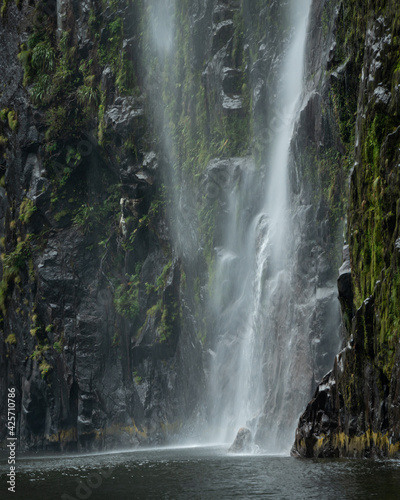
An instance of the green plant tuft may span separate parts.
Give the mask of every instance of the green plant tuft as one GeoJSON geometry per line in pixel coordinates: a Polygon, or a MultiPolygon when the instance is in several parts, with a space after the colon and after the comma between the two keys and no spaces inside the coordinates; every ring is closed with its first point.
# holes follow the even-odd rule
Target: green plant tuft
{"type": "Polygon", "coordinates": [[[7,116],[8,120],[8,124],[10,128],[12,131],[16,131],[18,127],[18,121],[16,113],[14,110],[10,110],[12,111],[9,111],[7,116]]]}
{"type": "Polygon", "coordinates": [[[17,342],[16,336],[13,332],[12,334],[9,334],[5,340],[5,344],[6,343],[10,345],[15,345],[17,342]]]}
{"type": "Polygon", "coordinates": [[[33,214],[37,209],[37,208],[32,200],[28,198],[24,198],[20,206],[19,220],[24,223],[28,223],[33,214]]]}

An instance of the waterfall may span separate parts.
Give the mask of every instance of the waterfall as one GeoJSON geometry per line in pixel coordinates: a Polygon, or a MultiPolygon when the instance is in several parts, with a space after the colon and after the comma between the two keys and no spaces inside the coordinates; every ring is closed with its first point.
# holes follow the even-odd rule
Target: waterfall
{"type": "Polygon", "coordinates": [[[177,0],[144,0],[145,24],[147,30],[146,39],[148,53],[144,57],[144,65],[148,66],[146,84],[152,116],[152,121],[158,137],[158,143],[157,148],[161,154],[161,162],[163,166],[162,179],[168,195],[168,201],[166,209],[172,243],[177,255],[184,258],[188,262],[192,261],[198,250],[197,217],[195,208],[192,201],[194,197],[192,190],[187,184],[187,179],[179,165],[177,140],[173,130],[176,123],[176,117],[171,117],[173,105],[170,101],[178,99],[176,87],[179,76],[174,65],[177,49],[176,34],[182,27],[176,25],[177,0]]]}
{"type": "MultiPolygon", "coordinates": [[[[241,70],[225,66],[233,63],[226,54],[225,35],[233,26],[233,14],[223,3],[207,2],[187,11],[185,4],[173,1],[145,0],[147,41],[144,45],[147,88],[154,127],[157,132],[163,179],[169,199],[166,208],[175,254],[182,258],[187,278],[187,287],[183,293],[187,322],[183,328],[197,330],[197,341],[204,342],[206,383],[203,410],[198,410],[181,437],[200,431],[202,442],[232,442],[239,428],[249,427],[255,443],[270,452],[287,452],[291,446],[298,417],[311,395],[312,388],[331,364],[338,345],[339,305],[332,276],[319,280],[316,271],[302,269],[304,255],[308,252],[310,216],[315,210],[309,199],[303,204],[300,188],[293,189],[292,179],[296,177],[296,156],[293,149],[298,121],[306,101],[303,87],[308,17],[312,0],[294,0],[266,5],[280,17],[270,22],[282,23],[282,33],[274,25],[273,47],[260,43],[259,52],[265,51],[265,65],[258,66],[271,73],[261,75],[261,80],[268,85],[268,103],[262,113],[265,119],[253,132],[264,143],[261,161],[250,156],[232,157],[224,152],[225,145],[238,139],[223,135],[230,113],[242,104],[238,82],[241,70]],[[220,73],[231,77],[224,99],[224,108],[214,112],[227,113],[219,121],[209,110],[220,73]],[[214,197],[210,200],[201,192],[204,175],[221,177],[224,192],[220,201],[214,197]],[[206,220],[209,239],[216,245],[213,262],[210,246],[205,266],[204,229],[206,220]],[[209,21],[216,38],[203,50],[202,34],[209,21]],[[201,219],[201,209],[217,210],[216,219],[201,219]],[[207,53],[208,62],[205,70],[203,63],[207,53]],[[209,278],[209,301],[206,291],[209,278]]],[[[257,82],[250,79],[255,96],[257,82]]]]}
{"type": "Polygon", "coordinates": [[[240,426],[250,427],[257,441],[270,452],[280,452],[288,449],[293,439],[295,424],[310,390],[312,375],[307,335],[309,316],[301,313],[305,306],[299,302],[293,279],[293,269],[296,261],[294,240],[297,230],[293,222],[300,209],[291,203],[288,178],[291,139],[300,108],[303,84],[304,55],[310,0],[291,0],[289,20],[291,36],[284,53],[275,87],[276,95],[273,118],[264,128],[269,143],[262,173],[253,168],[243,169],[240,182],[231,190],[223,244],[218,250],[214,290],[210,306],[217,320],[215,327],[216,342],[211,365],[208,405],[211,416],[209,432],[217,442],[231,442],[240,426]],[[262,200],[253,197],[262,176],[267,179],[262,200]]]}

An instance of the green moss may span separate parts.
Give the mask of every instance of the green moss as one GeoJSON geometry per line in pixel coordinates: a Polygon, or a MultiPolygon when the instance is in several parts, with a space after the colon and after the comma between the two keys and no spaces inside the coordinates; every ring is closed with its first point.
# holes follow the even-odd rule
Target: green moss
{"type": "Polygon", "coordinates": [[[2,0],[1,3],[1,5],[0,14],[3,19],[5,18],[9,4],[10,4],[10,0],[2,0]]]}
{"type": "Polygon", "coordinates": [[[31,354],[31,358],[39,364],[39,370],[43,379],[49,374],[53,367],[46,359],[46,354],[48,350],[49,352],[50,347],[46,339],[46,343],[40,343],[35,346],[35,351],[31,354]]]}
{"type": "Polygon", "coordinates": [[[0,119],[3,121],[7,120],[8,112],[9,114],[9,109],[7,108],[3,108],[0,112],[0,119]]]}
{"type": "Polygon", "coordinates": [[[211,204],[209,199],[205,199],[200,213],[201,229],[204,241],[204,251],[209,273],[209,283],[211,289],[213,274],[214,276],[214,243],[216,223],[216,215],[218,212],[218,200],[216,200],[211,204]]]}
{"type": "Polygon", "coordinates": [[[104,146],[105,138],[105,132],[106,128],[105,121],[105,106],[106,94],[100,90],[100,104],[98,110],[98,141],[100,146],[104,146]]]}
{"type": "Polygon", "coordinates": [[[116,75],[116,85],[120,94],[123,95],[130,95],[133,93],[138,93],[137,90],[136,77],[133,64],[128,58],[127,55],[123,54],[120,59],[120,61],[116,75]]]}
{"type": "Polygon", "coordinates": [[[41,329],[39,328],[41,327],[37,326],[30,329],[30,334],[32,337],[36,337],[38,332],[41,329]]]}
{"type": "Polygon", "coordinates": [[[147,311],[146,316],[155,317],[158,312],[162,310],[162,300],[160,299],[159,301],[150,308],[147,311]]]}
{"type": "Polygon", "coordinates": [[[138,317],[140,309],[139,304],[139,289],[140,279],[139,274],[140,270],[138,269],[135,275],[130,276],[128,281],[123,283],[116,287],[114,297],[114,303],[117,313],[133,321],[138,317]]]}
{"type": "Polygon", "coordinates": [[[46,140],[49,141],[59,138],[66,129],[66,124],[68,117],[67,108],[62,105],[58,105],[50,108],[46,113],[45,118],[46,124],[48,128],[45,135],[46,140]]]}
{"type": "Polygon", "coordinates": [[[324,36],[326,37],[328,33],[329,29],[330,21],[330,14],[328,10],[328,6],[326,5],[324,5],[324,7],[322,15],[322,31],[324,36]]]}
{"type": "Polygon", "coordinates": [[[99,18],[96,14],[95,10],[92,6],[91,8],[90,6],[88,23],[90,31],[91,31],[92,35],[95,35],[101,23],[99,18]]]}
{"type": "Polygon", "coordinates": [[[6,343],[10,345],[15,345],[17,342],[16,336],[13,332],[12,334],[9,334],[5,340],[5,344],[6,343]]]}
{"type": "Polygon", "coordinates": [[[69,210],[65,210],[67,209],[63,210],[54,215],[54,219],[58,222],[64,217],[68,215],[70,213],[69,210]]]}
{"type": "Polygon", "coordinates": [[[170,260],[164,267],[162,272],[160,276],[157,278],[156,285],[157,285],[156,288],[157,291],[162,290],[163,287],[165,287],[167,275],[172,265],[172,261],[170,260]]]}
{"type": "Polygon", "coordinates": [[[162,305],[162,309],[161,319],[157,329],[159,336],[159,343],[164,342],[172,335],[174,326],[181,320],[182,312],[180,307],[178,303],[174,302],[168,304],[168,306],[165,304],[162,305]]]}
{"type": "MultiPolygon", "coordinates": [[[[14,110],[10,110],[7,108],[3,108],[0,112],[0,120],[4,121],[8,120],[7,121],[9,127],[12,131],[16,131],[18,127],[18,121],[16,112],[14,110]]],[[[7,138],[1,136],[0,146],[5,146],[7,142],[7,138]]]]}
{"type": "Polygon", "coordinates": [[[2,254],[1,258],[3,262],[3,272],[2,279],[0,283],[0,309],[5,317],[6,314],[6,299],[8,296],[8,290],[11,280],[15,280],[18,276],[21,270],[23,270],[26,266],[27,261],[30,256],[30,238],[28,235],[25,241],[18,242],[14,251],[2,254]]]}
{"type": "Polygon", "coordinates": [[[142,377],[138,375],[136,371],[133,372],[133,377],[136,384],[139,385],[142,381],[142,377]]]}
{"type": "Polygon", "coordinates": [[[33,201],[28,198],[24,198],[24,199],[21,203],[20,207],[19,220],[24,223],[28,223],[33,214],[37,209],[33,201]]]}
{"type": "Polygon", "coordinates": [[[39,366],[39,370],[43,379],[47,376],[52,369],[53,368],[51,364],[49,363],[44,359],[40,362],[39,366]]]}
{"type": "Polygon", "coordinates": [[[384,139],[393,129],[392,121],[388,116],[376,114],[368,126],[368,119],[366,120],[365,135],[363,146],[363,162],[364,168],[359,174],[360,184],[356,190],[363,195],[352,206],[351,218],[353,225],[363,230],[352,234],[351,238],[352,256],[353,261],[359,262],[362,266],[355,280],[357,307],[361,305],[362,301],[373,293],[375,285],[386,265],[385,256],[388,250],[387,246],[392,236],[389,230],[395,207],[386,196],[388,185],[386,179],[381,177],[382,147],[384,139]]]}
{"type": "Polygon", "coordinates": [[[31,81],[33,70],[31,65],[31,61],[32,51],[28,49],[27,48],[25,44],[21,45],[21,50],[17,56],[22,65],[24,72],[23,82],[23,86],[26,87],[29,83],[31,81]]]}
{"type": "Polygon", "coordinates": [[[120,334],[119,330],[116,330],[113,337],[112,342],[112,346],[115,347],[119,346],[120,344],[120,334]]]}
{"type": "Polygon", "coordinates": [[[194,296],[194,301],[196,306],[199,306],[201,302],[200,293],[200,281],[199,277],[196,277],[194,280],[193,288],[194,296]]]}
{"type": "MultiPolygon", "coordinates": [[[[122,45],[124,37],[124,24],[122,18],[117,17],[107,25],[106,32],[108,37],[106,43],[101,43],[98,48],[97,52],[99,64],[102,66],[110,65],[115,75],[115,79],[116,87],[121,95],[128,95],[134,92],[136,88],[136,78],[133,64],[126,53],[123,49],[122,45]]],[[[94,28],[96,24],[94,18],[91,18],[91,26],[94,28]]]]}
{"type": "Polygon", "coordinates": [[[7,117],[9,126],[12,131],[16,131],[18,128],[18,120],[16,112],[13,110],[11,111],[9,111],[7,117]]]}
{"type": "MultiPolygon", "coordinates": [[[[383,380],[391,381],[400,334],[400,315],[398,305],[400,294],[399,266],[394,242],[399,238],[398,215],[398,176],[395,168],[397,164],[397,146],[386,138],[397,129],[398,123],[394,101],[398,100],[393,92],[393,106],[386,108],[375,106],[373,98],[362,103],[364,108],[358,138],[360,155],[351,178],[350,203],[348,219],[353,284],[356,309],[362,307],[365,299],[372,296],[374,301],[374,312],[373,319],[364,318],[364,355],[357,353],[359,366],[364,366],[368,359],[383,380]]],[[[363,39],[369,16],[372,20],[373,10],[371,6],[364,11],[356,1],[351,1],[344,9],[343,13],[347,30],[343,37],[349,52],[360,69],[362,58],[357,58],[352,52],[352,44],[363,39]],[[351,8],[352,19],[348,16],[351,8]]],[[[400,41],[400,25],[396,20],[397,16],[394,11],[394,3],[386,1],[385,5],[380,5],[380,12],[388,18],[393,18],[392,29],[392,43],[386,49],[383,71],[385,81],[392,81],[392,91],[397,81],[400,41]]],[[[353,396],[357,400],[357,392],[361,387],[361,382],[354,390],[353,396]]]]}
{"type": "Polygon", "coordinates": [[[53,345],[54,350],[59,354],[61,354],[63,346],[63,341],[61,340],[57,341],[55,341],[53,345]]]}
{"type": "Polygon", "coordinates": [[[118,63],[123,37],[123,24],[122,19],[118,17],[107,26],[108,39],[106,44],[100,45],[98,51],[99,61],[102,66],[109,64],[115,69],[118,63]]]}

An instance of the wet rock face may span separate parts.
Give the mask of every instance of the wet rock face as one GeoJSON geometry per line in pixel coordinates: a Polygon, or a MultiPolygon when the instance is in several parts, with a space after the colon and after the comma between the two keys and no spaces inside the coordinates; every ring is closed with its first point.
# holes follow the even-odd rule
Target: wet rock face
{"type": "MultiPolygon", "coordinates": [[[[182,299],[183,263],[173,252],[169,228],[161,199],[159,159],[155,144],[150,144],[142,88],[131,88],[139,73],[139,54],[132,55],[132,47],[137,47],[138,11],[124,0],[102,12],[101,6],[64,0],[39,5],[37,20],[27,4],[18,9],[13,1],[8,3],[5,17],[0,23],[2,73],[0,77],[5,89],[0,98],[0,177],[4,176],[0,190],[0,237],[4,235],[1,290],[0,394],[4,399],[8,387],[15,387],[18,395],[18,428],[21,449],[42,450],[89,450],[163,442],[191,416],[197,402],[203,379],[201,349],[189,307],[182,299]],[[53,82],[58,81],[58,61],[65,56],[74,79],[57,90],[57,94],[44,103],[39,98],[33,106],[30,90],[38,83],[34,69],[29,67],[28,87],[23,86],[24,69],[16,55],[27,48],[25,64],[30,64],[35,41],[27,45],[27,33],[35,32],[37,22],[46,23],[48,32],[57,34],[49,40],[57,56],[50,72],[53,82]],[[118,50],[118,55],[130,56],[133,65],[118,66],[111,50],[118,50]],[[92,93],[91,102],[76,104],[78,88],[92,93]],[[60,113],[50,128],[45,113],[60,113]],[[78,66],[85,60],[91,60],[91,69],[78,66]],[[86,117],[76,117],[83,105],[86,117]],[[58,130],[64,111],[69,115],[58,130]],[[65,31],[70,31],[70,38],[63,42],[65,31]],[[110,52],[106,56],[103,37],[110,52]],[[110,40],[114,28],[114,45],[110,40]]],[[[3,414],[1,418],[0,443],[6,438],[3,414]]]]}
{"type": "Polygon", "coordinates": [[[348,245],[346,245],[343,250],[343,263],[339,270],[339,274],[337,282],[339,298],[342,307],[343,315],[343,319],[347,328],[350,329],[351,327],[351,319],[353,315],[353,290],[352,286],[351,273],[350,250],[348,245]]]}
{"type": "Polygon", "coordinates": [[[124,139],[128,137],[133,129],[138,137],[142,136],[144,132],[144,119],[145,119],[142,99],[136,99],[132,97],[117,97],[114,102],[113,105],[108,108],[105,114],[105,118],[106,126],[112,128],[116,135],[124,139]]]}
{"type": "MultiPolygon", "coordinates": [[[[240,13],[240,7],[237,2],[216,2],[214,8],[211,13],[211,45],[207,63],[202,75],[208,95],[211,96],[215,93],[216,99],[216,103],[220,108],[220,113],[231,113],[234,119],[236,114],[243,110],[243,105],[242,84],[244,76],[243,71],[243,55],[242,40],[240,39],[239,28],[234,22],[234,15],[240,13]]],[[[210,6],[213,2],[208,2],[210,6]]]]}
{"type": "MultiPolygon", "coordinates": [[[[203,175],[202,184],[202,190],[211,202],[217,201],[222,214],[226,214],[228,197],[237,184],[241,184],[246,177],[254,173],[255,169],[254,158],[250,157],[222,159],[213,159],[208,164],[203,175]]],[[[222,227],[225,225],[223,219],[217,226],[222,227]]],[[[255,188],[254,197],[259,194],[255,188]]]]}
{"type": "MultiPolygon", "coordinates": [[[[339,29],[328,55],[332,86],[339,90],[343,78],[352,83],[357,99],[357,116],[350,122],[355,138],[355,146],[350,149],[355,161],[351,171],[348,216],[348,244],[343,251],[343,264],[339,269],[338,288],[345,328],[346,346],[337,356],[333,368],[317,388],[313,398],[300,418],[292,454],[307,457],[355,456],[360,457],[398,457],[400,452],[399,427],[399,349],[397,324],[398,308],[391,305],[393,300],[397,301],[399,286],[398,278],[399,258],[397,247],[399,211],[398,205],[399,185],[395,167],[399,159],[398,149],[391,142],[398,132],[395,116],[399,103],[399,96],[394,83],[398,78],[391,61],[398,60],[399,7],[389,1],[384,12],[374,12],[375,6],[370,6],[368,11],[357,15],[362,27],[356,32],[363,35],[355,39],[346,61],[340,48],[345,36],[354,37],[354,31],[339,29]],[[374,132],[378,125],[379,133],[374,132]]],[[[343,3],[338,2],[338,20],[350,19],[354,16],[343,3]]],[[[342,136],[350,131],[345,111],[339,103],[342,136]]]]}
{"type": "Polygon", "coordinates": [[[235,439],[228,451],[232,453],[247,453],[252,451],[252,434],[249,428],[243,427],[239,429],[235,439]]]}
{"type": "Polygon", "coordinates": [[[399,430],[397,418],[398,394],[391,389],[385,375],[373,366],[371,360],[373,354],[365,343],[365,335],[372,337],[376,326],[374,310],[375,305],[373,299],[368,299],[356,313],[353,322],[352,335],[347,345],[336,357],[333,370],[325,376],[317,388],[313,398],[300,418],[291,455],[306,457],[380,457],[397,456],[399,451],[397,440],[399,430]]]}

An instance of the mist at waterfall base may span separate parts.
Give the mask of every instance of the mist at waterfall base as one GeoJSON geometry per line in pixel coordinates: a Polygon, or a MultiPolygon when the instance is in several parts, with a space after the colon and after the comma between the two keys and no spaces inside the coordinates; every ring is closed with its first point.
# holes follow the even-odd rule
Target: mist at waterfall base
{"type": "MultiPolygon", "coordinates": [[[[151,449],[129,452],[71,456],[19,459],[16,493],[10,494],[9,498],[36,500],[50,499],[75,500],[86,500],[90,498],[98,500],[155,499],[241,499],[255,498],[286,499],[363,500],[367,498],[397,499],[400,480],[400,461],[385,462],[358,460],[319,460],[305,461],[287,457],[274,457],[262,455],[227,455],[226,448],[214,447],[210,448],[194,447],[190,448],[151,449]]],[[[0,463],[0,474],[3,485],[8,467],[3,459],[0,463]]]]}

